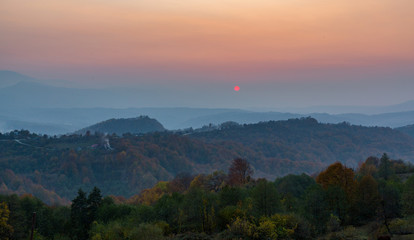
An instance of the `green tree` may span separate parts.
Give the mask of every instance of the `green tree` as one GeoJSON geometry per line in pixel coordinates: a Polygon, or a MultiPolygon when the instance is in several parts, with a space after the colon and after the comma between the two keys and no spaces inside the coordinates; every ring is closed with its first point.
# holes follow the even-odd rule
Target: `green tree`
{"type": "Polygon", "coordinates": [[[286,176],[275,180],[275,184],[279,193],[285,195],[289,194],[296,198],[300,198],[306,191],[309,187],[317,183],[315,181],[313,178],[306,174],[296,175],[290,174],[286,176]]]}
{"type": "Polygon", "coordinates": [[[173,227],[172,231],[180,232],[183,227],[184,223],[184,212],[181,207],[182,205],[187,206],[184,204],[182,204],[184,197],[181,193],[174,193],[170,195],[164,195],[155,203],[154,208],[155,215],[159,217],[157,218],[166,222],[173,227]]]}
{"type": "Polygon", "coordinates": [[[145,240],[149,239],[154,240],[160,240],[164,239],[163,233],[162,229],[155,225],[149,224],[140,224],[135,226],[131,226],[130,222],[119,221],[115,221],[107,224],[99,224],[95,222],[92,226],[90,233],[91,237],[91,240],[124,240],[128,239],[139,240],[145,240]]]}
{"type": "Polygon", "coordinates": [[[268,217],[274,214],[280,208],[280,204],[279,195],[274,184],[271,182],[269,182],[265,179],[259,179],[257,185],[253,189],[251,194],[253,201],[254,209],[258,217],[259,216],[266,216],[268,217]]]}
{"type": "Polygon", "coordinates": [[[87,200],[88,208],[88,225],[90,225],[97,217],[97,213],[99,208],[102,204],[102,198],[100,189],[95,186],[92,191],[89,195],[87,200]]]}
{"type": "Polygon", "coordinates": [[[397,181],[387,181],[386,183],[382,182],[380,188],[381,203],[380,205],[382,209],[381,210],[385,217],[390,219],[398,217],[402,216],[401,215],[401,196],[403,189],[403,185],[401,182],[397,181]]]}
{"type": "Polygon", "coordinates": [[[402,195],[402,199],[403,211],[404,215],[409,216],[410,216],[414,215],[414,175],[412,175],[406,182],[404,185],[404,189],[402,195]]]}
{"type": "Polygon", "coordinates": [[[77,197],[72,201],[71,210],[71,218],[72,234],[75,239],[88,239],[88,233],[94,220],[96,220],[98,216],[98,211],[101,206],[103,201],[101,195],[100,188],[94,187],[92,191],[86,199],[86,193],[81,189],[79,189],[77,197]]]}
{"type": "Polygon", "coordinates": [[[392,176],[393,172],[392,165],[390,160],[387,154],[385,153],[384,153],[380,160],[380,162],[378,172],[379,177],[384,179],[387,180],[392,176]]]}
{"type": "Polygon", "coordinates": [[[72,237],[77,240],[83,240],[88,239],[88,230],[89,225],[88,216],[88,201],[86,197],[86,193],[81,189],[79,189],[78,194],[76,198],[72,200],[71,211],[71,219],[72,233],[72,237]]]}
{"type": "Polygon", "coordinates": [[[244,192],[241,188],[237,187],[225,186],[218,194],[219,199],[219,203],[220,207],[232,206],[236,206],[238,203],[244,199],[246,194],[244,192]]]}
{"type": "Polygon", "coordinates": [[[392,181],[388,181],[382,180],[380,183],[380,191],[381,199],[379,207],[378,215],[379,219],[386,228],[389,234],[391,234],[390,225],[391,219],[395,218],[400,216],[401,212],[401,194],[402,188],[401,183],[392,181]]]}
{"type": "Polygon", "coordinates": [[[316,184],[315,180],[311,177],[305,174],[297,175],[290,174],[286,176],[275,180],[275,185],[279,194],[281,195],[281,202],[285,211],[292,212],[297,211],[299,207],[299,199],[301,199],[306,191],[309,187],[316,184]]]}
{"type": "Polygon", "coordinates": [[[321,233],[325,231],[327,222],[330,216],[329,209],[328,211],[329,206],[326,199],[326,193],[320,185],[314,185],[307,190],[304,197],[304,201],[302,207],[303,216],[313,225],[317,233],[321,233]]]}
{"type": "Polygon", "coordinates": [[[215,195],[211,193],[207,193],[198,188],[191,188],[188,193],[184,196],[182,209],[185,217],[182,225],[184,229],[189,230],[195,230],[201,232],[210,232],[214,228],[215,216],[215,201],[216,203],[215,195]]]}
{"type": "Polygon", "coordinates": [[[373,177],[369,175],[364,175],[360,181],[357,186],[356,197],[354,204],[357,214],[359,221],[367,220],[371,220],[376,214],[380,201],[380,195],[378,189],[378,184],[373,177]]]}
{"type": "Polygon", "coordinates": [[[30,195],[25,195],[20,199],[20,203],[21,209],[25,212],[26,220],[25,224],[30,228],[32,221],[32,216],[33,212],[36,212],[36,230],[38,234],[43,236],[47,238],[52,238],[56,230],[52,228],[52,210],[48,207],[40,200],[30,195]]]}
{"type": "Polygon", "coordinates": [[[161,229],[157,226],[149,224],[140,224],[137,228],[133,228],[129,234],[129,239],[140,240],[145,240],[149,239],[154,240],[160,240],[164,239],[163,233],[162,229],[161,229]]]}
{"type": "MultiPolygon", "coordinates": [[[[70,234],[71,228],[70,219],[71,211],[70,207],[66,206],[60,206],[58,207],[53,207],[52,210],[52,215],[50,223],[51,225],[51,229],[53,229],[54,235],[55,236],[65,236],[69,237],[69,232],[70,234]]],[[[56,237],[55,237],[54,239],[61,239],[56,237]]]]}
{"type": "Polygon", "coordinates": [[[330,212],[336,216],[340,219],[342,223],[345,221],[348,215],[348,210],[350,206],[350,203],[344,190],[340,187],[336,185],[333,185],[329,186],[325,193],[326,193],[326,200],[327,200],[330,212]]]}

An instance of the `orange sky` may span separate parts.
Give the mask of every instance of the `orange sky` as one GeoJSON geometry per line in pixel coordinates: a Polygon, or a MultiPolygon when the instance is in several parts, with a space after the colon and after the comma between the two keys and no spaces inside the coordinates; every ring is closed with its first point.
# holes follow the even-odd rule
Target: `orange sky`
{"type": "Polygon", "coordinates": [[[250,0],[118,0],[2,0],[0,4],[0,68],[47,75],[47,70],[63,75],[73,71],[93,71],[97,69],[111,69],[115,71],[154,70],[163,69],[180,72],[193,71],[197,72],[222,71],[262,72],[278,70],[310,68],[374,67],[379,68],[396,64],[412,64],[414,59],[414,13],[414,1],[410,0],[250,0]]]}

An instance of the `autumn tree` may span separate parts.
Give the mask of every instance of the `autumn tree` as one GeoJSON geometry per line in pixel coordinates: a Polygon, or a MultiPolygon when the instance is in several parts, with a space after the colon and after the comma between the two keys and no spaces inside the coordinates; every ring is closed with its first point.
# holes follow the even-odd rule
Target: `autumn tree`
{"type": "Polygon", "coordinates": [[[217,192],[223,188],[225,184],[226,175],[224,172],[220,171],[216,171],[211,174],[207,175],[203,174],[199,174],[199,175],[195,177],[191,183],[190,187],[197,187],[210,192],[217,192]]]}
{"type": "Polygon", "coordinates": [[[365,162],[366,164],[375,166],[377,168],[379,166],[380,160],[379,158],[372,156],[371,156],[367,158],[365,162]]]}
{"type": "Polygon", "coordinates": [[[377,176],[379,161],[379,159],[375,157],[368,157],[365,162],[360,165],[358,171],[359,175],[365,176],[366,175],[370,175],[376,178],[377,176]]]}
{"type": "Polygon", "coordinates": [[[244,159],[238,158],[237,158],[233,160],[231,165],[229,169],[228,176],[230,185],[242,185],[248,182],[253,174],[253,171],[248,161],[244,159]]]}
{"type": "Polygon", "coordinates": [[[321,184],[324,189],[328,189],[331,186],[338,186],[343,189],[347,196],[349,201],[353,197],[356,187],[356,183],[354,178],[355,176],[354,171],[350,168],[348,168],[339,162],[335,162],[337,163],[332,164],[324,171],[319,174],[316,179],[317,183],[321,184]]]}
{"type": "Polygon", "coordinates": [[[178,192],[182,193],[186,191],[190,186],[191,183],[194,178],[195,177],[188,173],[180,173],[176,175],[176,176],[173,180],[169,182],[168,186],[168,190],[171,192],[178,192]]]}
{"type": "Polygon", "coordinates": [[[3,240],[8,240],[12,238],[13,230],[13,228],[8,222],[10,214],[10,211],[8,207],[6,202],[0,202],[0,238],[3,240]]]}
{"type": "Polygon", "coordinates": [[[139,195],[135,195],[127,202],[131,203],[136,204],[143,204],[148,206],[152,205],[158,201],[167,191],[168,185],[169,183],[165,181],[159,181],[153,188],[147,189],[142,190],[139,195]]]}

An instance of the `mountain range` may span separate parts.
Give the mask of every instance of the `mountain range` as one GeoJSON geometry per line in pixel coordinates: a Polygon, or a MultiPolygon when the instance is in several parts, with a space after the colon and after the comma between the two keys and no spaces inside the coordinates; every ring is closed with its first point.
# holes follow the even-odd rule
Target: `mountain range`
{"type": "MultiPolygon", "coordinates": [[[[323,123],[335,123],[348,122],[352,124],[367,126],[402,127],[407,125],[414,124],[414,100],[397,105],[380,107],[342,106],[323,106],[315,107],[266,111],[239,109],[217,108],[149,107],[144,107],[144,99],[149,97],[155,100],[144,87],[140,88],[72,88],[68,82],[56,80],[47,80],[37,79],[14,72],[8,71],[0,71],[0,132],[7,132],[16,129],[27,129],[36,133],[52,135],[66,134],[77,131],[93,124],[113,118],[132,118],[143,115],[157,119],[165,128],[170,130],[190,128],[197,128],[211,124],[219,124],[229,121],[234,121],[241,124],[275,120],[286,120],[291,118],[312,117],[323,123]]],[[[156,105],[155,102],[145,102],[147,106],[156,105]]]]}

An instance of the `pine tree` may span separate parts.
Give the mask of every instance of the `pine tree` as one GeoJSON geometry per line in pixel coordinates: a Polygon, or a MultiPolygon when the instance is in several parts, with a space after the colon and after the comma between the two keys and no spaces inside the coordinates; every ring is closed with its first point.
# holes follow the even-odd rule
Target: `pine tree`
{"type": "Polygon", "coordinates": [[[382,179],[388,180],[391,176],[392,175],[391,162],[387,154],[385,153],[384,153],[380,160],[379,171],[378,170],[379,177],[384,178],[382,179]]]}
{"type": "Polygon", "coordinates": [[[88,205],[88,201],[86,197],[86,193],[81,189],[80,190],[79,188],[78,195],[73,201],[72,199],[71,212],[71,218],[72,232],[74,239],[81,240],[89,239],[88,238],[88,205]]]}
{"type": "Polygon", "coordinates": [[[92,191],[89,195],[87,200],[88,208],[88,225],[89,227],[96,218],[98,209],[102,204],[102,197],[100,189],[95,186],[92,191]]]}

